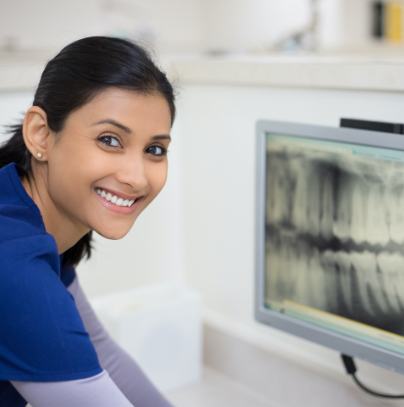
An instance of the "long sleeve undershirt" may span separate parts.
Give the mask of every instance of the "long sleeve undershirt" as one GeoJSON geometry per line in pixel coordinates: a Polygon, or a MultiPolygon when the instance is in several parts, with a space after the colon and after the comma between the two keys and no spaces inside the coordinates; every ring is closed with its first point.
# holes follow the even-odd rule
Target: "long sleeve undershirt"
{"type": "Polygon", "coordinates": [[[56,382],[32,382],[12,381],[13,385],[22,396],[34,407],[69,407],[76,405],[92,407],[128,407],[132,406],[139,407],[173,407],[162,395],[144,374],[131,356],[120,347],[105,330],[88,301],[76,277],[67,289],[73,296],[80,315],[97,353],[99,361],[103,369],[102,373],[85,379],[56,382]]]}

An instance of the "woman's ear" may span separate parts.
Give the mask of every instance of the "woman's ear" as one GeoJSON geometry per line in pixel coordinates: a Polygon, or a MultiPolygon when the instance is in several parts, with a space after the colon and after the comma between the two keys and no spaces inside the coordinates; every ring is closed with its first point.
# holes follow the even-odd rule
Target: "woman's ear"
{"type": "Polygon", "coordinates": [[[53,138],[48,125],[46,112],[41,108],[37,106],[32,106],[26,112],[23,123],[23,136],[26,147],[31,153],[34,158],[40,161],[46,161],[48,156],[49,150],[52,144],[53,138]]]}

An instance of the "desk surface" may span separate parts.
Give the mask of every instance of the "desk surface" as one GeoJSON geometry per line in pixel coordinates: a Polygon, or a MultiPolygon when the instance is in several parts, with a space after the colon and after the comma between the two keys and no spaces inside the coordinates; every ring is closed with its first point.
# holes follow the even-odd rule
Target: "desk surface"
{"type": "Polygon", "coordinates": [[[277,407],[264,399],[262,395],[257,394],[246,387],[232,380],[210,368],[205,367],[203,372],[202,379],[200,382],[166,393],[167,398],[173,403],[175,407],[221,407],[225,406],[240,407],[277,407]]]}

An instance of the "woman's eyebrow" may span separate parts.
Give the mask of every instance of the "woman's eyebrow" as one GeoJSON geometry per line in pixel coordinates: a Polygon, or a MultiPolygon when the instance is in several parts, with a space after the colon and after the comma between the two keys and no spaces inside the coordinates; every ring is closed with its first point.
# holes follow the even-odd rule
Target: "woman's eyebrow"
{"type": "MultiPolygon", "coordinates": [[[[132,134],[132,133],[131,129],[119,122],[113,119],[104,119],[99,121],[92,124],[93,125],[106,124],[110,124],[115,126],[126,132],[128,134],[132,134]]],[[[161,135],[156,135],[152,137],[152,140],[167,140],[171,141],[171,139],[170,135],[163,134],[161,135]]]]}
{"type": "Polygon", "coordinates": [[[92,125],[106,124],[110,124],[115,126],[119,128],[129,134],[133,133],[132,132],[131,129],[119,122],[113,119],[106,119],[93,123],[92,125]]]}
{"type": "Polygon", "coordinates": [[[166,134],[162,135],[156,135],[151,138],[153,141],[158,140],[167,140],[171,141],[171,139],[170,135],[165,135],[166,134]]]}

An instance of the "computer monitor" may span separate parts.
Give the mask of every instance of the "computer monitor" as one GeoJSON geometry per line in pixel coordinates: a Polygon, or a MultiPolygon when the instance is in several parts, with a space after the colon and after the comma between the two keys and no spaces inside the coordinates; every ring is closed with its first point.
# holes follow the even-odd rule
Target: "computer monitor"
{"type": "Polygon", "coordinates": [[[256,251],[256,319],[263,323],[331,348],[341,353],[362,359],[404,374],[404,136],[379,132],[271,121],[258,121],[257,126],[256,251]]]}

